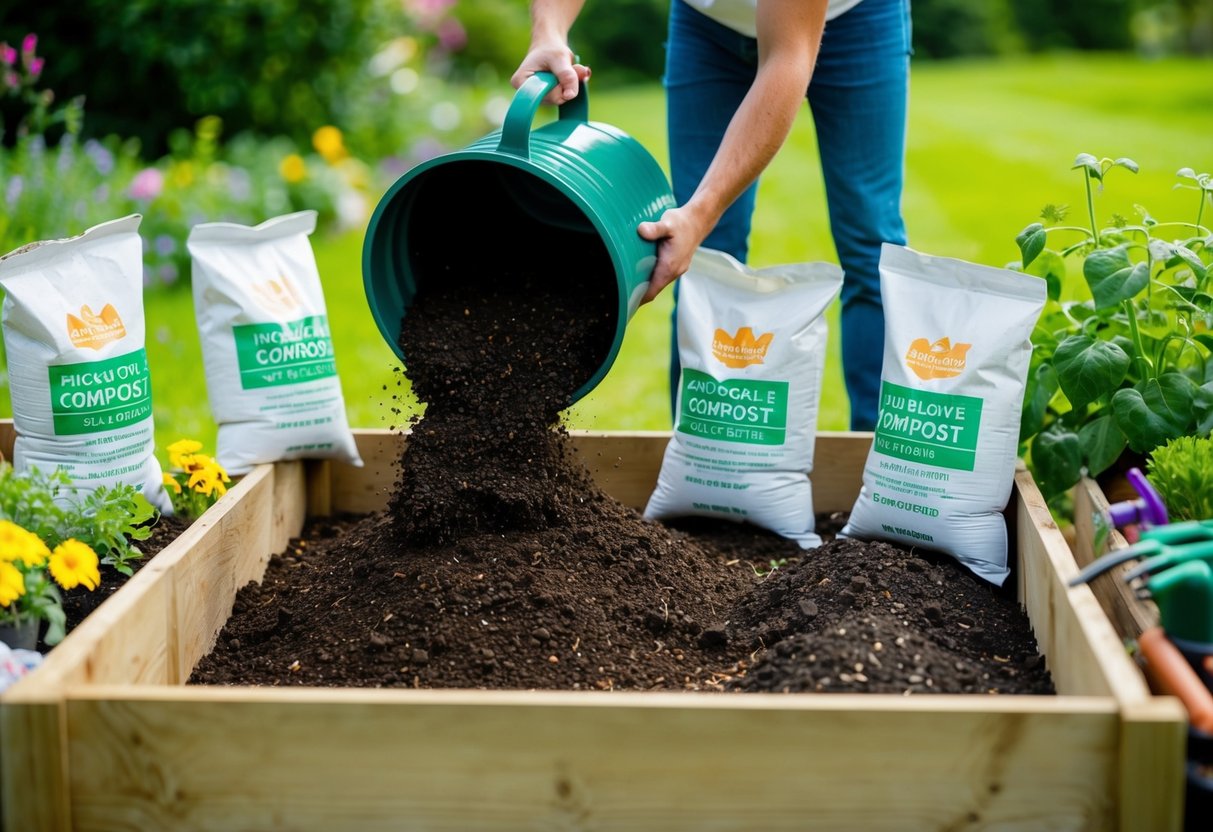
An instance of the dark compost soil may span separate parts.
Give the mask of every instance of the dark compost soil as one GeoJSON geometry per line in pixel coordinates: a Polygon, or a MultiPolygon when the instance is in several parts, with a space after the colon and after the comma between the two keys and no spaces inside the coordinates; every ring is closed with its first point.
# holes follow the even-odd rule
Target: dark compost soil
{"type": "Polygon", "coordinates": [[[810,551],[761,530],[714,521],[649,522],[599,491],[586,470],[598,460],[579,460],[557,424],[559,411],[591,373],[614,331],[614,288],[588,285],[569,293],[558,279],[528,276],[509,281],[454,281],[420,298],[405,318],[401,343],[415,391],[428,408],[408,442],[390,508],[369,517],[317,521],[269,566],[263,582],[244,587],[214,650],[194,671],[194,683],[494,688],[1047,693],[1053,689],[1025,617],[1012,596],[977,579],[950,559],[875,543],[839,540],[810,551]]]}

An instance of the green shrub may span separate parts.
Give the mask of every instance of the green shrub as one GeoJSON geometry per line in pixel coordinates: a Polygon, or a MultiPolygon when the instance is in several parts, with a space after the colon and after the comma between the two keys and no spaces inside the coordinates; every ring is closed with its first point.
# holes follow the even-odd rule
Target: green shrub
{"type": "Polygon", "coordinates": [[[1151,453],[1147,466],[1147,476],[1164,500],[1171,521],[1213,519],[1213,435],[1200,437],[1187,436],[1171,440],[1151,453]]]}
{"type": "Polygon", "coordinates": [[[20,19],[0,19],[0,39],[16,43],[28,32],[37,32],[50,59],[45,69],[45,83],[64,96],[85,95],[89,116],[83,135],[101,137],[113,134],[140,140],[143,158],[156,158],[169,149],[169,137],[175,129],[192,127],[200,118],[213,115],[222,118],[228,136],[251,131],[263,136],[284,135],[305,148],[314,130],[326,124],[341,126],[355,152],[376,157],[407,148],[408,139],[427,128],[433,89],[442,86],[441,67],[431,72],[425,62],[441,55],[450,4],[435,0],[405,4],[398,0],[80,0],[70,3],[25,4],[20,19]],[[405,35],[414,38],[410,60],[425,83],[417,96],[396,94],[389,74],[372,71],[371,60],[389,44],[405,35]]]}

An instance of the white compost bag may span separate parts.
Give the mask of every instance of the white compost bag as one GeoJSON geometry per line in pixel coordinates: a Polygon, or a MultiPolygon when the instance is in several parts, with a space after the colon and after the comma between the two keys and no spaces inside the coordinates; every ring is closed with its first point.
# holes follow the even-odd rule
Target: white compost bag
{"type": "Polygon", "coordinates": [[[308,236],[315,228],[316,212],[306,211],[275,218],[253,227],[229,223],[207,223],[192,228],[187,244],[192,257],[192,286],[212,412],[218,425],[217,459],[231,474],[247,473],[254,464],[301,458],[334,458],[362,466],[349,429],[318,270],[308,236]]]}
{"type": "Polygon", "coordinates": [[[880,408],[874,443],[865,464],[862,491],[841,535],[866,539],[881,539],[938,550],[951,555],[980,576],[1000,586],[1008,575],[1006,525],[1001,513],[1009,500],[1016,463],[1021,410],[1032,346],[1029,337],[1046,299],[1046,281],[1020,273],[921,254],[908,248],[884,244],[880,263],[881,289],[886,318],[880,408]]]}
{"type": "Polygon", "coordinates": [[[78,237],[38,243],[0,258],[0,284],[6,292],[2,316],[15,430],[14,466],[18,471],[33,468],[46,472],[62,467],[79,490],[122,484],[132,485],[163,512],[172,511],[154,449],[152,394],[145,345],[142,244],[138,232],[141,216],[134,215],[95,226],[78,237]]]}
{"type": "Polygon", "coordinates": [[[750,522],[797,541],[804,549],[821,544],[816,534],[810,480],[827,335],[824,313],[841,288],[842,270],[828,263],[787,265],[753,271],[723,252],[700,248],[680,283],[677,324],[681,371],[675,432],[667,447],[657,485],[645,509],[645,518],[655,519],[694,515],[750,522]]]}

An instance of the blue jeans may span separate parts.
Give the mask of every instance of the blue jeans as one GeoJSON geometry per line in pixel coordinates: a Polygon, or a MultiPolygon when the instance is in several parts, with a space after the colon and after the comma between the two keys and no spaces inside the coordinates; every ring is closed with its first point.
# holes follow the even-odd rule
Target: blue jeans
{"type": "MultiPolygon", "coordinates": [[[[878,266],[882,242],[906,243],[900,207],[903,180],[910,43],[909,0],[865,0],[827,24],[807,96],[816,129],[832,234],[845,278],[841,296],[842,357],[853,430],[872,430],[877,418],[884,326],[878,266]]],[[[671,0],[665,80],[672,184],[679,205],[689,200],[715,154],[731,118],[751,86],[757,67],[757,42],[722,25],[678,0],[671,0]]],[[[755,182],[725,213],[703,245],[725,251],[745,263],[757,187],[755,182]]],[[[671,367],[671,394],[675,402],[679,373],[675,331],[671,367]]]]}

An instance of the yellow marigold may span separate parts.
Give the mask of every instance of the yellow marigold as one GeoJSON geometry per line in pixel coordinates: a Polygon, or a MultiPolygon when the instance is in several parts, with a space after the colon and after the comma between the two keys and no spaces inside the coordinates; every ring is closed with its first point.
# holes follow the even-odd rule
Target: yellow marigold
{"type": "Polygon", "coordinates": [[[315,131],[312,138],[313,145],[317,152],[330,164],[336,163],[348,155],[343,140],[342,132],[336,126],[326,125],[315,131]]]}
{"type": "Polygon", "coordinates": [[[43,565],[50,553],[43,541],[36,535],[8,520],[0,520],[0,561],[11,562],[19,560],[27,567],[35,567],[43,565]]]}
{"type": "Polygon", "coordinates": [[[0,606],[7,606],[25,593],[24,577],[20,571],[9,562],[0,562],[0,606]]]}
{"type": "Polygon", "coordinates": [[[169,454],[170,464],[181,469],[189,469],[192,456],[202,448],[202,443],[198,441],[189,439],[183,439],[166,446],[169,454]]]}
{"type": "Polygon", "coordinates": [[[78,585],[82,584],[92,591],[100,584],[99,561],[97,555],[91,547],[84,543],[75,539],[68,539],[57,546],[51,555],[49,567],[52,577],[65,589],[71,589],[78,585]]]}
{"type": "Polygon", "coordinates": [[[222,466],[212,460],[205,465],[196,466],[192,471],[188,482],[188,486],[198,492],[210,496],[221,496],[226,493],[225,481],[230,483],[230,479],[222,466]]]}
{"type": "Polygon", "coordinates": [[[174,476],[167,472],[162,472],[162,478],[164,486],[176,494],[180,494],[182,491],[181,487],[174,476]]]}
{"type": "Polygon", "coordinates": [[[307,171],[306,164],[301,156],[297,154],[290,154],[283,159],[279,166],[280,175],[289,183],[294,184],[303,181],[307,175],[307,171]]]}

